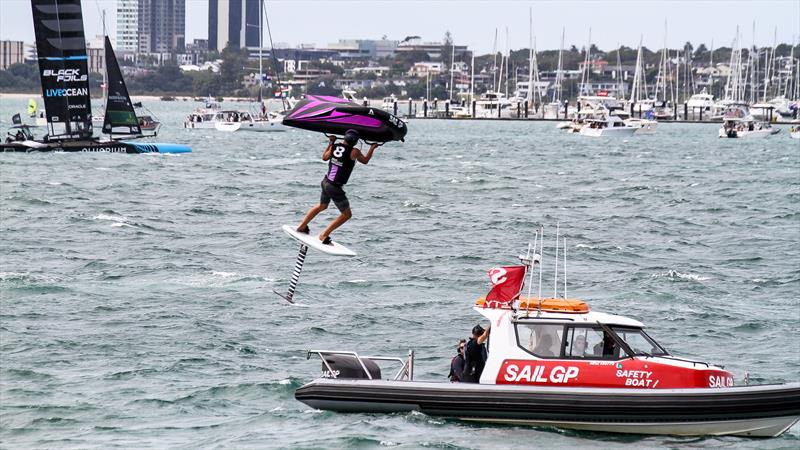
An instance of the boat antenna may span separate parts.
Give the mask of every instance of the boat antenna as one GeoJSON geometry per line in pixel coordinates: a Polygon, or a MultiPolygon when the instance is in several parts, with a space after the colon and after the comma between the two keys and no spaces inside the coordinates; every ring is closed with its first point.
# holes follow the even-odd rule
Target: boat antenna
{"type": "Polygon", "coordinates": [[[535,233],[533,244],[533,249],[534,253],[532,258],[530,254],[531,245],[529,243],[528,254],[528,269],[529,273],[528,274],[529,278],[528,283],[528,293],[526,303],[526,317],[528,316],[529,308],[530,310],[531,295],[533,276],[533,269],[534,263],[537,258],[536,252],[538,241],[539,232],[538,229],[535,233]]]}
{"type": "Polygon", "coordinates": [[[556,243],[555,263],[554,276],[554,291],[553,298],[557,298],[557,286],[558,266],[558,262],[559,244],[558,246],[559,238],[559,229],[560,225],[557,221],[556,237],[555,235],[556,243]]]}
{"type": "Polygon", "coordinates": [[[542,265],[543,257],[544,227],[542,224],[540,227],[540,238],[539,242],[540,250],[539,268],[538,293],[538,298],[537,317],[541,312],[542,296],[541,292],[542,282],[542,265]]]}
{"type": "Polygon", "coordinates": [[[566,237],[563,238],[564,248],[564,265],[563,269],[564,275],[564,285],[563,298],[565,299],[569,298],[567,296],[567,244],[566,237]]]}

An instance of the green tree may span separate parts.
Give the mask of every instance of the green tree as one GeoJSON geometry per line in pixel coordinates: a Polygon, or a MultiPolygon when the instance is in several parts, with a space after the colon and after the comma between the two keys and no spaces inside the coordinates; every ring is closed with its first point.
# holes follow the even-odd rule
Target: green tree
{"type": "Polygon", "coordinates": [[[245,72],[245,68],[248,64],[248,57],[247,50],[231,47],[229,44],[220,54],[222,61],[219,74],[221,78],[221,87],[225,94],[232,94],[242,87],[242,78],[245,72]]]}
{"type": "Polygon", "coordinates": [[[445,71],[449,73],[449,66],[452,58],[453,50],[453,39],[452,35],[450,31],[446,31],[443,40],[443,44],[441,50],[442,59],[443,67],[446,67],[445,71]]]}

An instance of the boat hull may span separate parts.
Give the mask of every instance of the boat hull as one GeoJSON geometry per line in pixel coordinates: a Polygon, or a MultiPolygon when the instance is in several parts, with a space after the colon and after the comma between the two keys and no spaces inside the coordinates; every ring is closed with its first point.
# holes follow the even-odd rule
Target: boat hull
{"type": "Polygon", "coordinates": [[[800,382],[791,384],[724,388],[670,389],[600,389],[423,382],[367,380],[318,379],[298,389],[295,394],[296,399],[314,408],[345,412],[380,413],[418,411],[434,416],[441,416],[480,422],[522,424],[607,432],[680,435],[735,435],[759,437],[778,436],[800,419],[800,382]]]}
{"type": "Polygon", "coordinates": [[[258,120],[260,121],[245,122],[241,123],[240,131],[263,132],[280,132],[289,130],[287,126],[283,125],[281,121],[276,121],[258,120]]]}
{"type": "Polygon", "coordinates": [[[139,154],[162,153],[191,153],[191,148],[185,145],[179,144],[152,143],[120,141],[81,141],[47,142],[29,141],[6,143],[0,144],[0,152],[17,152],[21,153],[42,152],[94,152],[139,154]]]}
{"type": "Polygon", "coordinates": [[[736,131],[729,134],[726,130],[722,129],[719,130],[719,138],[739,138],[754,139],[765,138],[777,133],[780,130],[768,128],[770,129],[736,131]]]}
{"type": "Polygon", "coordinates": [[[638,128],[630,127],[598,128],[591,128],[585,124],[579,131],[581,135],[593,137],[624,137],[631,136],[637,132],[638,128]]]}

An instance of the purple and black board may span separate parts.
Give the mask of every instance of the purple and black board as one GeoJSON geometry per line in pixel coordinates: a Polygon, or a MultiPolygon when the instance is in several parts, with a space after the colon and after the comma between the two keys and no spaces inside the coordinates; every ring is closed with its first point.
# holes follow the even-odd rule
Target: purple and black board
{"type": "Polygon", "coordinates": [[[403,141],[407,131],[406,125],[402,120],[391,114],[378,108],[361,106],[338,97],[308,95],[295,106],[283,119],[283,124],[289,126],[307,130],[336,135],[342,135],[348,130],[352,129],[358,131],[360,138],[366,141],[374,142],[403,141]]]}

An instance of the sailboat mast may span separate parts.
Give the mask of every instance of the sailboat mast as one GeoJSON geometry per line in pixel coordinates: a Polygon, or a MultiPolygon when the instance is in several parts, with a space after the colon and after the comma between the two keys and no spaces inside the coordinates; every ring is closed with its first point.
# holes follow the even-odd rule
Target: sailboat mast
{"type": "Polygon", "coordinates": [[[510,72],[509,68],[510,62],[510,57],[509,36],[508,27],[506,27],[506,69],[506,74],[505,97],[508,98],[508,94],[509,76],[510,72]]]}
{"type": "Polygon", "coordinates": [[[263,30],[262,26],[263,12],[263,0],[259,0],[259,22],[258,26],[259,36],[259,72],[258,76],[259,84],[259,96],[258,94],[259,102],[263,104],[263,38],[263,30]]]}
{"type": "Polygon", "coordinates": [[[495,29],[495,34],[493,46],[493,54],[494,60],[492,69],[493,75],[493,91],[498,92],[497,75],[497,46],[498,28],[495,29]]]}
{"type": "MultiPolygon", "coordinates": [[[[104,67],[103,73],[103,87],[104,97],[107,97],[108,88],[107,81],[108,83],[107,74],[107,69],[108,68],[104,67]]],[[[104,8],[102,11],[102,22],[103,34],[104,38],[107,34],[106,29],[106,11],[104,8]]],[[[107,63],[104,59],[104,66],[106,66],[107,63]]]]}
{"type": "Polygon", "coordinates": [[[591,44],[591,26],[589,29],[589,37],[586,49],[585,50],[584,71],[582,72],[582,76],[581,85],[579,91],[579,95],[588,95],[589,71],[590,50],[591,44]]]}
{"type": "Polygon", "coordinates": [[[470,71],[471,69],[470,88],[470,93],[469,97],[470,105],[469,107],[471,111],[471,116],[475,117],[474,116],[473,100],[474,94],[474,81],[475,59],[474,50],[471,56],[471,64],[470,71]]]}
{"type": "Polygon", "coordinates": [[[453,85],[454,75],[453,73],[454,67],[455,45],[453,40],[452,44],[451,55],[450,78],[450,86],[449,101],[452,102],[453,98],[453,85]]]}
{"type": "Polygon", "coordinates": [[[621,46],[618,42],[617,63],[617,82],[619,94],[620,99],[624,98],[623,86],[622,81],[622,72],[620,52],[621,50],[621,46]]]}
{"type": "Polygon", "coordinates": [[[528,82],[528,86],[527,99],[530,108],[533,101],[533,46],[532,21],[532,8],[529,8],[529,59],[528,82]]]}
{"type": "Polygon", "coordinates": [[[560,105],[561,99],[561,95],[562,73],[562,56],[564,44],[565,34],[565,29],[563,26],[562,28],[561,47],[560,47],[558,59],[558,65],[556,77],[556,100],[560,105]]]}

